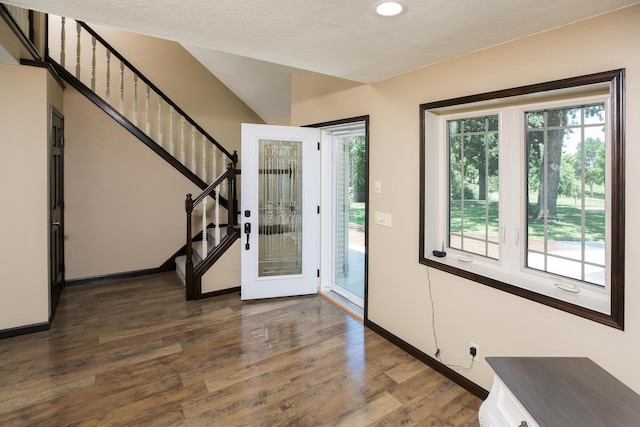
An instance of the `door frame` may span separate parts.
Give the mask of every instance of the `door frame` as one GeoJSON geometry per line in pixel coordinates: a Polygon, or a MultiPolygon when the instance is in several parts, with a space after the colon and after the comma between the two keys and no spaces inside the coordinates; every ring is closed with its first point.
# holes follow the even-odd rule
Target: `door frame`
{"type": "MultiPolygon", "coordinates": [[[[369,142],[370,128],[370,119],[369,115],[365,115],[355,117],[313,124],[307,126],[322,130],[360,122],[364,122],[365,142],[365,217],[364,238],[365,242],[364,273],[364,296],[363,319],[365,323],[368,321],[368,279],[369,239],[369,204],[370,200],[369,181],[369,172],[370,146],[369,142]]],[[[320,178],[321,186],[320,202],[322,217],[326,219],[321,219],[321,231],[324,235],[324,230],[327,226],[326,216],[332,217],[330,210],[324,208],[327,206],[332,207],[334,203],[326,203],[327,192],[325,191],[326,183],[331,180],[332,181],[331,177],[324,176],[323,172],[325,168],[321,166],[320,178]]],[[[327,275],[332,276],[333,260],[331,256],[327,256],[327,253],[332,254],[333,250],[331,247],[328,253],[326,248],[322,246],[320,260],[321,281],[320,288],[323,289],[323,280],[327,275]]],[[[333,225],[333,219],[329,219],[329,223],[333,225]]],[[[333,190],[330,190],[330,195],[333,195],[333,190]]],[[[321,138],[321,152],[323,142],[321,138]]]]}

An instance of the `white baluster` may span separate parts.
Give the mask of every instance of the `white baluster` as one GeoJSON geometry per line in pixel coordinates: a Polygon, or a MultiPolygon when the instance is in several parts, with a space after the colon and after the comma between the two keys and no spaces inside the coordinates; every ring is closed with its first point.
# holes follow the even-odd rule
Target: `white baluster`
{"type": "Polygon", "coordinates": [[[95,36],[92,36],[92,56],[91,77],[91,89],[94,93],[95,91],[95,87],[96,65],[96,40],[95,36]]]}
{"type": "Polygon", "coordinates": [[[206,147],[206,142],[207,142],[206,138],[203,134],[201,138],[202,144],[202,150],[201,154],[202,160],[202,175],[201,177],[202,179],[206,184],[207,180],[207,171],[206,164],[207,166],[206,147]]]}
{"type": "Polygon", "coordinates": [[[202,211],[203,209],[202,218],[202,238],[203,252],[205,259],[208,252],[208,245],[207,222],[207,196],[202,201],[202,211]]]}
{"type": "Polygon", "coordinates": [[[120,95],[119,112],[124,115],[124,62],[120,60],[120,95]]]}
{"type": "Polygon", "coordinates": [[[185,119],[182,115],[181,117],[181,121],[180,142],[180,160],[181,164],[185,165],[185,159],[186,155],[185,150],[185,119]]]}
{"type": "Polygon", "coordinates": [[[110,100],[110,61],[111,53],[108,49],[106,52],[106,77],[105,94],[105,98],[108,103],[110,100]]]}
{"type": "Polygon", "coordinates": [[[215,191],[215,195],[214,197],[215,203],[214,210],[215,208],[214,215],[214,222],[215,226],[214,233],[214,246],[217,246],[220,242],[221,237],[220,228],[220,207],[219,196],[220,186],[218,186],[215,191]]]}
{"type": "Polygon", "coordinates": [[[60,64],[64,69],[65,65],[65,44],[66,40],[65,23],[66,19],[65,17],[61,17],[61,42],[60,49],[61,47],[60,56],[60,64]]]}
{"type": "Polygon", "coordinates": [[[133,107],[132,105],[133,111],[133,122],[136,127],[138,126],[138,121],[137,100],[137,87],[138,79],[137,74],[134,74],[133,77],[133,103],[132,101],[133,107]]]}
{"type": "Polygon", "coordinates": [[[195,136],[196,130],[195,126],[192,125],[191,130],[191,171],[195,174],[197,173],[196,164],[196,140],[195,136]]]}
{"type": "Polygon", "coordinates": [[[217,166],[217,148],[214,144],[212,147],[212,183],[218,177],[217,166]]]}
{"type": "Polygon", "coordinates": [[[158,145],[162,146],[163,145],[162,136],[162,99],[159,95],[158,98],[158,110],[157,131],[157,141],[158,145]]]}
{"type": "Polygon", "coordinates": [[[149,98],[150,94],[150,88],[148,84],[147,84],[146,88],[145,101],[145,132],[148,137],[150,134],[150,102],[149,98]]]}
{"type": "Polygon", "coordinates": [[[227,180],[225,179],[220,186],[222,187],[220,190],[222,196],[227,198],[228,201],[229,199],[229,194],[227,186],[227,180]]]}
{"type": "Polygon", "coordinates": [[[76,78],[80,80],[80,68],[81,46],[81,27],[80,22],[76,21],[77,40],[76,57],[76,78]]]}
{"type": "Polygon", "coordinates": [[[169,152],[173,158],[174,157],[175,157],[174,149],[173,128],[173,123],[174,107],[170,104],[169,111],[169,152]]]}

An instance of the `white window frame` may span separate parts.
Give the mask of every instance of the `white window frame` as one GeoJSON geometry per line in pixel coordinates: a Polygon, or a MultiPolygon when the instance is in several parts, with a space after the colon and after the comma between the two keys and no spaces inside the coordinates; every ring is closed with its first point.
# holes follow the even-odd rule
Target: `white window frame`
{"type": "MultiPolygon", "coordinates": [[[[576,78],[578,85],[560,84],[574,79],[543,84],[545,90],[536,90],[542,85],[534,85],[502,91],[509,94],[496,98],[490,96],[500,92],[421,105],[421,172],[421,231],[420,262],[427,265],[614,327],[623,329],[623,278],[617,277],[616,289],[613,293],[611,278],[620,271],[612,271],[611,233],[612,221],[620,221],[621,213],[614,219],[611,212],[612,188],[612,158],[623,159],[622,98],[620,91],[624,70],[605,73],[608,77],[600,81],[592,75],[576,78]],[[605,102],[606,125],[605,218],[606,266],[604,287],[526,267],[526,237],[527,233],[526,200],[526,136],[525,112],[573,106],[588,105],[605,102]],[[500,250],[498,260],[447,247],[445,257],[433,256],[432,251],[439,251],[448,240],[448,162],[447,120],[483,116],[497,113],[499,117],[500,250]],[[620,142],[613,149],[611,145],[612,126],[620,142]],[[515,230],[519,231],[519,246],[515,246],[515,230]],[[612,157],[612,149],[619,151],[612,157]]],[[[619,176],[623,166],[617,165],[614,170],[619,176]]],[[[616,260],[615,266],[619,269],[625,262],[616,260]]],[[[617,187],[623,185],[618,177],[617,187]]],[[[624,230],[623,224],[617,230],[624,230]]]]}
{"type": "MultiPolygon", "coordinates": [[[[499,215],[500,227],[499,260],[450,247],[445,243],[447,256],[436,261],[465,270],[473,271],[531,291],[576,304],[609,315],[609,305],[610,287],[607,273],[605,288],[584,282],[526,267],[526,243],[527,221],[525,208],[527,199],[526,188],[526,139],[525,112],[530,111],[604,103],[606,116],[608,117],[609,96],[592,96],[556,101],[503,107],[498,109],[476,110],[439,116],[439,134],[437,143],[441,144],[441,152],[448,153],[447,123],[452,120],[493,115],[498,115],[499,125],[499,172],[500,204],[499,215]],[[517,201],[505,204],[504,200],[517,201]]],[[[447,184],[439,202],[445,213],[437,226],[441,231],[444,243],[448,241],[449,206],[448,195],[449,157],[446,156],[441,173],[440,181],[447,184]]],[[[610,191],[609,179],[606,179],[606,205],[610,207],[609,195],[610,191]]],[[[606,230],[608,235],[610,218],[609,209],[605,208],[606,218],[606,230]]],[[[606,264],[609,273],[610,265],[607,257],[606,264]]],[[[607,153],[611,147],[607,146],[607,153]]]]}

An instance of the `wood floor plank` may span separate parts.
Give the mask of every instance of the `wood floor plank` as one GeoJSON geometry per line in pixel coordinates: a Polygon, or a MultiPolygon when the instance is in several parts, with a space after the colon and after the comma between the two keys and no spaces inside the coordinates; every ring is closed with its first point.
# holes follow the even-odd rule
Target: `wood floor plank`
{"type": "Polygon", "coordinates": [[[413,360],[407,363],[404,363],[388,370],[384,372],[398,383],[401,383],[411,378],[421,372],[427,369],[427,366],[423,363],[417,360],[413,360]]]}
{"type": "Polygon", "coordinates": [[[338,420],[335,425],[338,427],[342,427],[368,425],[372,424],[383,416],[387,414],[401,406],[401,403],[396,400],[393,396],[386,392],[384,392],[366,403],[365,405],[350,413],[345,417],[338,420]]]}
{"type": "Polygon", "coordinates": [[[51,330],[0,340],[0,425],[5,426],[198,426],[370,426],[428,425],[477,426],[477,412],[481,401],[344,313],[323,298],[310,296],[243,302],[237,293],[196,301],[184,301],[184,288],[173,272],[67,288],[63,292],[51,330]]]}
{"type": "Polygon", "coordinates": [[[7,399],[0,402],[0,414],[2,414],[24,408],[25,407],[32,406],[38,403],[49,400],[84,389],[95,386],[95,376],[89,376],[76,381],[64,383],[58,383],[52,384],[48,387],[23,393],[18,396],[7,399]]]}

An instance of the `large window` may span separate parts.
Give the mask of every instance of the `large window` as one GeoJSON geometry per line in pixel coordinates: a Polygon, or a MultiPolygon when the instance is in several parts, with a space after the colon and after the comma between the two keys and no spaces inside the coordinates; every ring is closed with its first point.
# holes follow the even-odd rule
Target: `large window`
{"type": "Polygon", "coordinates": [[[421,231],[420,260],[427,265],[615,327],[623,329],[624,309],[624,169],[622,115],[623,69],[609,72],[422,105],[421,206],[421,231]],[[432,257],[431,252],[445,246],[446,257],[432,257]]]}

